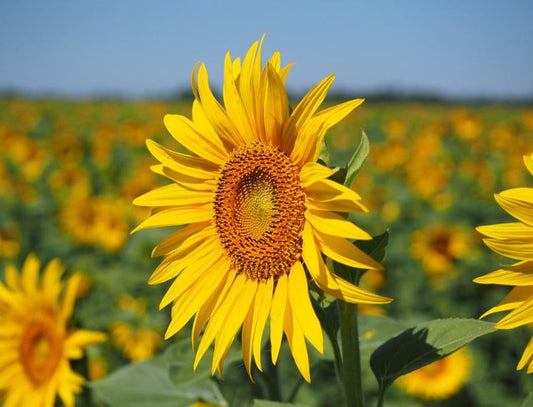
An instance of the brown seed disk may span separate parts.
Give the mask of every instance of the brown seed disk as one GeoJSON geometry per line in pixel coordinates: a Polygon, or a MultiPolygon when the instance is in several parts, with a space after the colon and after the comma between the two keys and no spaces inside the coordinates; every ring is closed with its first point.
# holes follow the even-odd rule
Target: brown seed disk
{"type": "Polygon", "coordinates": [[[244,145],[233,151],[230,157],[221,170],[214,201],[215,223],[220,240],[230,257],[234,268],[255,280],[262,280],[288,273],[293,264],[299,259],[302,249],[301,235],[304,227],[305,195],[300,183],[298,169],[283,152],[273,146],[255,143],[250,145],[244,145]]]}

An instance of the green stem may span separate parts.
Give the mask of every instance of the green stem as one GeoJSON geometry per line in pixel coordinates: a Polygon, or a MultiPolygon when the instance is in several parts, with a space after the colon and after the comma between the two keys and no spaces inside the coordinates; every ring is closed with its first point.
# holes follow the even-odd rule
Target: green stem
{"type": "Polygon", "coordinates": [[[384,400],[385,392],[381,387],[378,396],[378,398],[377,407],[383,407],[384,405],[384,400]]]}
{"type": "Polygon", "coordinates": [[[358,311],[357,305],[341,302],[340,305],[340,312],[341,320],[340,329],[342,344],[342,374],[341,379],[344,390],[347,407],[363,407],[364,405],[362,386],[361,364],[360,355],[358,327],[357,315],[358,311]]]}
{"type": "Polygon", "coordinates": [[[271,362],[271,356],[270,351],[265,351],[266,360],[265,371],[266,375],[265,376],[269,394],[268,395],[268,399],[273,401],[277,401],[281,402],[282,398],[280,382],[279,374],[277,366],[271,362]]]}

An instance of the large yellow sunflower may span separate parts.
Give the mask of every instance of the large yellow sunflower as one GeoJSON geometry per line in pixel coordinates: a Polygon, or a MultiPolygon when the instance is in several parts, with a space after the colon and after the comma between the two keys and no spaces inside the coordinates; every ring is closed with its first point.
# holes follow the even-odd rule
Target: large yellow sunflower
{"type": "MultiPolygon", "coordinates": [[[[490,248],[497,253],[510,258],[519,260],[519,262],[477,278],[473,281],[482,284],[498,284],[514,287],[500,303],[486,312],[482,317],[501,311],[511,311],[494,326],[500,329],[510,329],[529,324],[533,322],[533,188],[514,188],[495,194],[495,198],[501,207],[520,222],[498,224],[478,227],[477,230],[485,236],[484,242],[490,248]]],[[[527,373],[533,373],[533,336],[527,346],[517,367],[517,371],[527,366],[527,373]]],[[[533,155],[524,156],[524,162],[529,171],[533,175],[533,155]]]]}
{"type": "Polygon", "coordinates": [[[192,337],[194,346],[205,326],[196,354],[195,367],[213,342],[212,374],[221,370],[225,356],[242,324],[242,346],[244,363],[250,375],[252,356],[261,370],[261,342],[266,323],[270,319],[271,360],[276,363],[284,332],[298,368],[305,379],[310,380],[306,338],[319,352],[323,351],[323,337],[320,323],[312,307],[308,291],[308,276],[326,293],[352,303],[384,304],[392,300],[362,290],[331,272],[323,261],[322,253],[335,261],[357,268],[379,270],[383,267],[346,239],[371,239],[370,235],[335,212],[367,211],[356,192],[327,178],[335,172],[317,162],[325,132],[364,101],[358,98],[317,112],[334,78],[329,76],[312,88],[291,112],[284,83],[291,65],[280,68],[280,54],[275,52],[263,69],[261,58],[261,40],[253,44],[242,61],[226,56],[224,68],[223,106],[216,100],[209,87],[207,70],[203,64],[193,70],[192,87],[195,97],[192,108],[192,120],[180,115],[166,115],[163,122],[174,139],[190,151],[191,155],[171,151],[152,141],[147,141],[148,150],[161,162],[152,169],[175,182],[140,196],[133,203],[153,208],[152,214],[133,231],[164,226],[188,225],[174,233],[156,247],[152,254],[165,257],[148,281],[153,285],[176,278],[159,306],[164,307],[172,303],[172,319],[165,336],[173,336],[195,315],[192,337]]]}
{"type": "Polygon", "coordinates": [[[39,407],[52,407],[58,394],[66,406],[74,406],[74,393],[79,393],[85,380],[71,369],[68,359],[78,359],[82,357],[84,348],[89,345],[100,342],[106,338],[104,334],[92,331],[68,329],[67,325],[72,313],[80,276],[76,273],[69,279],[63,291],[61,280],[63,268],[57,259],[49,262],[39,283],[40,261],[31,254],[25,261],[21,274],[13,267],[6,268],[6,285],[0,282],[0,399],[3,395],[4,407],[32,406],[39,407]]]}

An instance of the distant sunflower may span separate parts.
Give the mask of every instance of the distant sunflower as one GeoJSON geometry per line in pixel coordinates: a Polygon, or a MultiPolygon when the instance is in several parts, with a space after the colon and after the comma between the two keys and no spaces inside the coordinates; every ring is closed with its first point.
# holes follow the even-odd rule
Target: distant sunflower
{"type": "MultiPolygon", "coordinates": [[[[478,227],[477,230],[486,237],[484,241],[487,246],[500,255],[519,260],[519,262],[474,279],[474,282],[482,284],[496,284],[514,287],[500,303],[486,312],[482,317],[501,311],[511,311],[494,326],[499,329],[510,329],[533,323],[533,188],[512,188],[495,195],[496,200],[502,208],[519,221],[478,227]]],[[[521,359],[518,364],[517,371],[528,365],[527,373],[533,373],[533,336],[525,349],[521,359]]],[[[524,156],[524,162],[529,171],[533,175],[533,155],[524,156]]]]}
{"type": "Polygon", "coordinates": [[[421,261],[425,270],[430,276],[434,276],[449,272],[454,268],[454,262],[459,259],[464,257],[469,251],[470,243],[470,236],[461,227],[446,225],[435,225],[415,231],[412,236],[412,240],[410,250],[413,257],[421,261]]]}
{"type": "Polygon", "coordinates": [[[166,256],[151,276],[149,283],[156,284],[176,278],[159,306],[164,307],[172,303],[172,319],[165,336],[173,336],[195,315],[192,337],[195,346],[204,326],[205,331],[197,349],[195,367],[214,341],[212,372],[221,371],[224,359],[241,325],[243,357],[249,375],[252,357],[261,371],[261,342],[266,323],[270,317],[271,360],[276,364],[284,331],[297,366],[305,379],[310,382],[309,362],[305,338],[319,351],[323,351],[323,337],[320,323],[312,307],[308,291],[308,275],[326,293],[352,303],[384,304],[392,300],[362,290],[331,272],[323,262],[322,253],[334,260],[356,268],[381,270],[382,266],[352,244],[346,239],[371,239],[370,235],[335,212],[367,211],[356,192],[329,179],[334,171],[316,162],[326,131],[362,103],[358,98],[316,113],[335,77],[329,76],[313,87],[291,113],[284,82],[291,65],[280,68],[280,54],[276,51],[263,69],[261,58],[262,41],[253,44],[242,62],[227,55],[224,68],[223,107],[214,97],[209,87],[207,70],[203,64],[193,70],[192,86],[195,97],[192,108],[192,121],[181,115],[165,115],[164,122],[170,134],[193,154],[187,155],[169,150],[150,140],[146,141],[148,148],[161,163],[153,169],[175,182],[149,192],[134,200],[134,204],[153,208],[152,215],[133,231],[164,226],[189,225],[174,233],[155,248],[153,254],[166,256]]]}
{"type": "Polygon", "coordinates": [[[472,362],[471,357],[467,350],[464,348],[441,359],[403,376],[397,379],[397,385],[404,389],[407,394],[414,397],[425,401],[434,400],[441,400],[449,398],[458,393],[468,380],[472,369],[472,362]]]}
{"type": "Polygon", "coordinates": [[[102,333],[84,330],[76,330],[68,329],[67,325],[72,313],[80,276],[76,273],[68,280],[64,288],[60,279],[64,269],[57,259],[52,261],[46,266],[40,282],[38,277],[40,266],[39,260],[31,254],[25,261],[21,275],[13,266],[6,269],[6,285],[0,282],[0,393],[4,399],[4,407],[30,406],[41,407],[53,407],[57,394],[66,406],[74,406],[74,393],[79,393],[85,379],[73,371],[69,364],[69,359],[78,359],[82,357],[84,348],[92,344],[100,342],[106,338],[102,333]]]}

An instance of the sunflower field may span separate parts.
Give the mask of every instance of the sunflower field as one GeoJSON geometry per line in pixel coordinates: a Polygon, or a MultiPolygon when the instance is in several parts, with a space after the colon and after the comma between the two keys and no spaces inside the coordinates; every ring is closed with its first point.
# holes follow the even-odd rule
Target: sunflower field
{"type": "MultiPolygon", "coordinates": [[[[158,164],[145,147],[148,138],[173,151],[187,152],[166,131],[162,118],[169,113],[192,117],[192,101],[100,101],[46,100],[5,97],[0,100],[0,342],[0,396],[7,406],[25,406],[23,393],[32,393],[44,405],[62,405],[97,406],[341,406],[345,402],[335,372],[335,347],[325,340],[322,355],[309,345],[310,384],[302,375],[293,346],[283,340],[277,364],[270,363],[270,342],[263,338],[263,371],[243,360],[243,347],[250,347],[238,336],[222,358],[226,361],[220,372],[212,372],[212,350],[197,365],[191,344],[192,321],[174,335],[164,335],[172,319],[169,307],[160,310],[160,302],[173,283],[147,284],[162,259],[152,256],[153,247],[171,235],[168,227],[129,233],[150,215],[150,208],[132,205],[132,200],[170,182],[153,168],[158,164]],[[40,294],[61,311],[67,327],[58,328],[53,321],[18,335],[17,322],[41,317],[30,306],[40,294]],[[16,317],[8,316],[8,302],[19,309],[16,317]],[[46,382],[48,391],[31,390],[46,382]]],[[[526,316],[517,329],[495,331],[490,324],[473,327],[473,321],[501,302],[514,284],[477,284],[472,280],[514,263],[515,256],[504,257],[487,247],[482,240],[494,231],[476,227],[517,221],[494,198],[494,194],[512,188],[527,188],[533,181],[523,158],[533,153],[533,111],[532,107],[488,104],[402,103],[366,101],[326,134],[319,161],[333,168],[344,168],[357,147],[364,148],[365,133],[369,138],[369,154],[350,187],[360,195],[369,213],[350,213],[348,219],[375,238],[359,247],[384,266],[384,272],[370,269],[361,276],[360,288],[395,300],[383,305],[361,303],[358,308],[363,392],[367,406],[379,404],[378,378],[389,385],[385,406],[532,406],[525,401],[533,387],[526,370],[515,370],[533,333],[526,316]],[[375,350],[394,353],[394,343],[386,342],[422,325],[436,342],[460,329],[460,344],[432,359],[422,338],[415,351],[428,361],[382,377],[375,350]],[[449,326],[434,321],[459,319],[449,326]]],[[[314,292],[310,295],[318,316],[333,301],[314,292]]],[[[522,230],[526,247],[521,261],[531,261],[531,230],[522,230]]],[[[483,321],[497,322],[503,314],[488,315],[483,321]]],[[[512,298],[497,311],[512,310],[512,298]]],[[[335,101],[326,99],[325,108],[335,101]]]]}

